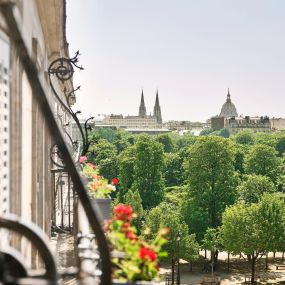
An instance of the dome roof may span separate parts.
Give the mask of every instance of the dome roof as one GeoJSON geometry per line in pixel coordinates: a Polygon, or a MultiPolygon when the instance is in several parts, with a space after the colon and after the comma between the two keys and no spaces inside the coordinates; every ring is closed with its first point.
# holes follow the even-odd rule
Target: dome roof
{"type": "Polygon", "coordinates": [[[237,111],[235,106],[231,101],[229,90],[228,91],[227,98],[226,102],[223,105],[219,117],[236,117],[238,116],[237,111]]]}

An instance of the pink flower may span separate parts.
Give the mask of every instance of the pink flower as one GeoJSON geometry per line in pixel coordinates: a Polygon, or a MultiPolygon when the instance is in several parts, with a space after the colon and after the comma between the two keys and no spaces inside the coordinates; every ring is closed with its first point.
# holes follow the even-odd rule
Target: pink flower
{"type": "Polygon", "coordinates": [[[79,159],[80,164],[85,163],[83,162],[87,161],[87,157],[85,156],[81,156],[79,159]]]}

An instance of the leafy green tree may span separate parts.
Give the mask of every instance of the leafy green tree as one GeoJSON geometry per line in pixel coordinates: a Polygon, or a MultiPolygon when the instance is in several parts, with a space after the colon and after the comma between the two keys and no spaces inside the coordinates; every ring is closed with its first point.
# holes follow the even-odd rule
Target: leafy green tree
{"type": "Polygon", "coordinates": [[[184,202],[181,209],[181,213],[184,221],[185,221],[188,226],[190,234],[191,233],[195,233],[197,241],[198,241],[201,245],[203,240],[205,232],[210,225],[209,222],[209,217],[208,210],[202,207],[197,205],[193,200],[188,198],[183,200],[184,202]]]}
{"type": "Polygon", "coordinates": [[[279,134],[277,135],[276,136],[276,141],[277,139],[276,145],[275,147],[278,153],[278,156],[281,157],[282,157],[285,151],[285,135],[283,134],[279,134]]]}
{"type": "Polygon", "coordinates": [[[254,138],[255,136],[255,142],[256,144],[260,144],[270,146],[274,148],[276,147],[277,141],[275,136],[270,133],[269,133],[257,132],[259,133],[255,133],[254,138]]]}
{"type": "Polygon", "coordinates": [[[203,129],[200,133],[200,136],[207,136],[214,132],[214,129],[212,128],[207,128],[203,129]]]}
{"type": "Polygon", "coordinates": [[[176,206],[177,211],[181,211],[178,209],[181,209],[182,206],[184,201],[187,200],[188,196],[188,192],[185,186],[173,186],[165,189],[165,196],[163,201],[169,204],[172,204],[175,208],[176,206]]]}
{"type": "Polygon", "coordinates": [[[165,165],[166,165],[164,178],[165,176],[165,182],[167,187],[171,186],[180,185],[182,184],[184,180],[183,175],[183,160],[184,162],[183,156],[179,153],[167,153],[165,156],[165,165]]]}
{"type": "Polygon", "coordinates": [[[159,135],[156,137],[156,141],[162,144],[164,149],[165,154],[166,153],[169,153],[174,151],[174,144],[171,137],[167,134],[161,134],[163,135],[159,135]]]}
{"type": "Polygon", "coordinates": [[[118,161],[116,156],[112,156],[114,157],[107,158],[100,161],[98,166],[100,175],[102,175],[102,176],[110,181],[113,178],[118,176],[118,161]]]}
{"type": "Polygon", "coordinates": [[[235,151],[235,170],[239,172],[240,176],[242,177],[242,176],[245,172],[245,164],[244,166],[245,158],[246,155],[249,151],[249,146],[244,144],[240,144],[236,143],[234,147],[235,151]]]}
{"type": "Polygon", "coordinates": [[[277,187],[277,191],[284,193],[285,193],[285,175],[283,174],[279,176],[278,175],[277,184],[276,182],[277,187]]]}
{"type": "Polygon", "coordinates": [[[116,134],[116,137],[112,144],[114,144],[116,148],[118,153],[120,153],[127,148],[130,144],[129,140],[128,140],[130,135],[126,131],[118,130],[116,134]]]}
{"type": "Polygon", "coordinates": [[[174,139],[175,143],[177,149],[180,150],[190,146],[194,144],[196,140],[196,137],[189,132],[188,132],[181,135],[174,136],[175,140],[174,139]]]}
{"type": "Polygon", "coordinates": [[[118,159],[119,173],[119,182],[120,180],[119,187],[119,200],[120,202],[124,202],[124,197],[128,190],[131,189],[134,179],[134,173],[135,157],[135,153],[136,151],[134,146],[128,148],[120,154],[118,159]]]}
{"type": "Polygon", "coordinates": [[[116,156],[117,152],[115,146],[111,143],[104,139],[100,139],[97,144],[92,144],[89,149],[90,150],[90,154],[88,156],[89,161],[91,161],[95,163],[97,165],[99,165],[100,161],[104,159],[110,158],[116,156]]]}
{"type": "Polygon", "coordinates": [[[137,216],[136,218],[133,218],[132,223],[139,231],[142,227],[142,222],[144,215],[144,213],[142,205],[142,201],[138,191],[136,189],[135,191],[129,190],[126,194],[124,203],[128,205],[131,205],[134,212],[137,216]]]}
{"type": "Polygon", "coordinates": [[[253,132],[248,130],[245,130],[238,133],[234,136],[234,140],[239,144],[248,145],[253,145],[255,141],[254,137],[254,133],[253,132]]]}
{"type": "Polygon", "coordinates": [[[226,128],[224,128],[220,130],[219,136],[226,138],[229,138],[230,137],[230,133],[228,129],[226,128]]]}
{"type": "Polygon", "coordinates": [[[233,254],[238,254],[242,252],[248,256],[251,266],[251,282],[254,283],[255,269],[257,260],[268,251],[273,251],[284,250],[285,226],[285,213],[284,202],[279,198],[273,195],[265,194],[259,203],[247,204],[236,204],[227,208],[223,215],[223,222],[221,230],[222,243],[225,249],[233,254]]]}
{"type": "Polygon", "coordinates": [[[221,137],[228,138],[230,137],[230,133],[228,129],[224,128],[223,129],[214,131],[209,134],[212,135],[219,136],[221,137]]]}
{"type": "Polygon", "coordinates": [[[116,130],[114,130],[110,128],[97,128],[93,130],[92,131],[91,135],[91,139],[104,139],[111,143],[113,143],[116,138],[116,130]]]}
{"type": "Polygon", "coordinates": [[[194,261],[197,257],[197,253],[199,248],[197,243],[195,239],[195,235],[189,235],[187,225],[182,220],[180,215],[175,206],[162,202],[161,204],[154,208],[150,210],[146,216],[146,225],[149,229],[149,238],[153,239],[161,228],[169,228],[170,230],[168,241],[164,248],[168,253],[168,257],[172,262],[172,268],[174,271],[174,265],[175,261],[178,257],[178,243],[177,238],[179,232],[181,239],[179,242],[179,257],[184,259],[188,261],[194,261]]]}
{"type": "Polygon", "coordinates": [[[272,193],[276,191],[275,185],[274,184],[269,178],[265,176],[258,175],[252,174],[254,175],[247,175],[244,180],[237,188],[238,195],[240,200],[245,202],[246,203],[255,203],[259,201],[261,197],[264,193],[272,193]]]}
{"type": "Polygon", "coordinates": [[[281,159],[276,156],[276,152],[274,148],[266,145],[261,145],[259,144],[252,147],[252,148],[246,157],[245,162],[245,167],[246,173],[250,174],[254,174],[266,176],[270,178],[275,184],[278,177],[281,173],[281,159]]]}
{"type": "Polygon", "coordinates": [[[238,180],[234,167],[234,153],[231,140],[213,136],[201,137],[194,145],[189,148],[188,156],[186,160],[185,165],[189,186],[189,193],[191,198],[196,205],[206,210],[208,215],[209,227],[215,228],[219,226],[221,221],[221,216],[226,207],[234,203],[236,197],[235,190],[238,180]]]}
{"type": "Polygon", "coordinates": [[[140,136],[135,146],[136,153],[135,153],[134,176],[134,180],[132,188],[138,190],[142,199],[143,209],[150,209],[155,206],[159,204],[162,200],[164,195],[164,181],[163,177],[164,163],[164,157],[163,148],[161,144],[155,141],[149,136],[140,136]]]}
{"type": "Polygon", "coordinates": [[[220,240],[220,234],[218,229],[208,228],[205,233],[203,241],[203,248],[210,251],[211,253],[211,271],[213,276],[214,266],[215,262],[217,262],[217,253],[220,248],[221,241],[220,240]]]}

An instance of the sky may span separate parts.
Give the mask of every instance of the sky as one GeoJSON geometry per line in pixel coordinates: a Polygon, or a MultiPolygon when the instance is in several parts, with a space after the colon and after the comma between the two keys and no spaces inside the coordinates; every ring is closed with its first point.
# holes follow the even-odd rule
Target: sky
{"type": "Polygon", "coordinates": [[[81,52],[80,61],[85,70],[76,72],[74,76],[74,86],[81,85],[81,90],[77,93],[77,102],[75,108],[81,110],[86,118],[90,115],[102,118],[104,114],[138,115],[141,92],[143,88],[147,113],[153,113],[156,91],[158,90],[163,120],[177,120],[204,121],[220,112],[221,106],[225,102],[228,88],[239,115],[285,117],[285,1],[281,0],[73,0],[67,0],[67,38],[72,56],[77,49],[81,52]]]}

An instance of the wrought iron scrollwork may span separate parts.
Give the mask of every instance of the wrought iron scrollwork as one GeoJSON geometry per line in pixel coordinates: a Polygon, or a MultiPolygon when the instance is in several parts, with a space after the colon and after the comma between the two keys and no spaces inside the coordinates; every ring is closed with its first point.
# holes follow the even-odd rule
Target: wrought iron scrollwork
{"type": "Polygon", "coordinates": [[[63,157],[61,153],[57,144],[56,143],[52,145],[50,151],[50,158],[53,164],[59,168],[59,169],[63,170],[67,167],[66,166],[64,162],[63,157]]]}
{"type": "MultiPolygon", "coordinates": [[[[78,115],[82,113],[79,111],[73,112],[71,105],[72,98],[75,96],[75,92],[79,90],[80,86],[68,92],[64,91],[65,103],[61,98],[57,92],[53,84],[52,77],[53,75],[63,83],[66,81],[71,79],[74,73],[74,67],[79,68],[77,69],[83,70],[83,67],[78,65],[79,50],[77,51],[74,57],[69,59],[67,58],[59,58],[53,61],[50,65],[48,71],[50,82],[51,88],[53,92],[57,99],[67,112],[71,115],[75,122],[78,128],[82,138],[82,148],[81,155],[87,155],[90,144],[88,136],[88,130],[91,130],[91,125],[89,124],[90,120],[95,119],[92,117],[88,118],[85,122],[83,127],[78,118],[78,115]]],[[[68,137],[71,141],[74,146],[77,142],[72,140],[71,136],[66,132],[65,128],[63,128],[68,137]]]]}
{"type": "Polygon", "coordinates": [[[74,70],[73,66],[77,67],[78,69],[83,70],[83,67],[77,65],[78,61],[79,53],[79,51],[77,51],[74,57],[69,59],[70,58],[59,58],[53,61],[50,65],[48,70],[49,74],[57,75],[55,76],[62,82],[69,80],[73,77],[74,70]]]}

